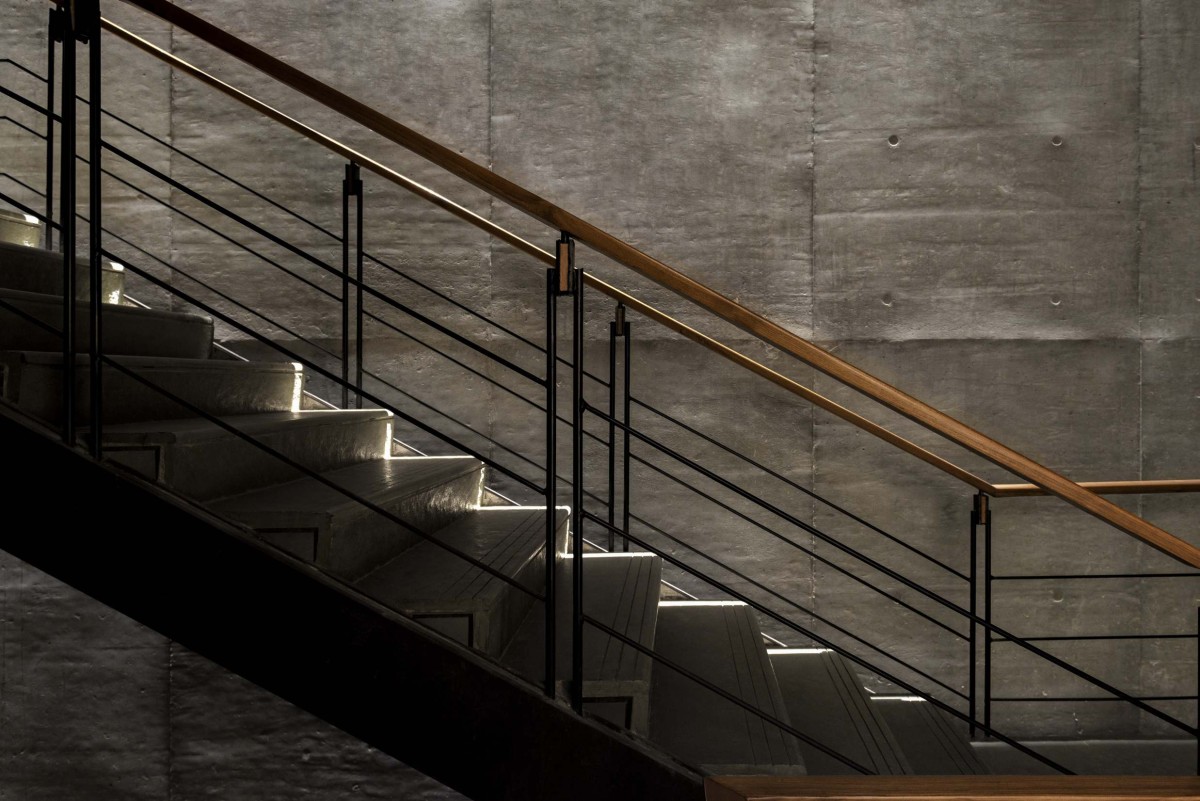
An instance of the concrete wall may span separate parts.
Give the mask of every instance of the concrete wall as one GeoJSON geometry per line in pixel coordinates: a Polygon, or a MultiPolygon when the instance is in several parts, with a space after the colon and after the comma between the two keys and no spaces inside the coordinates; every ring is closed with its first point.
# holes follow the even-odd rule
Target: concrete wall
{"type": "MultiPolygon", "coordinates": [[[[815,340],[871,372],[1076,480],[1199,477],[1197,391],[1200,381],[1200,206],[1196,186],[1200,139],[1200,9],[1190,0],[988,0],[717,2],[466,0],[328,5],[219,2],[182,4],[815,340]]],[[[400,786],[409,776],[165,642],[10,560],[3,562],[3,695],[5,758],[31,772],[13,798],[52,784],[61,741],[96,764],[86,783],[119,782],[122,797],[287,796],[285,779],[335,798],[400,786]],[[91,714],[69,717],[62,693],[89,698],[91,714]]],[[[706,431],[959,571],[968,570],[967,488],[636,317],[634,394],[706,431]]],[[[814,536],[702,481],[731,511],[714,508],[655,470],[695,478],[643,446],[634,470],[634,512],[744,574],[718,576],[832,640],[858,648],[833,626],[844,626],[961,692],[965,689],[966,646],[933,620],[964,628],[934,604],[814,536]],[[800,607],[760,593],[749,580],[767,583],[800,607]]],[[[127,258],[320,360],[339,324],[332,277],[125,164],[113,167],[146,191],[106,185],[121,198],[107,219],[134,243],[227,292],[223,300],[129,248],[127,258]],[[318,286],[285,277],[221,235],[234,237],[318,286]],[[273,324],[243,316],[232,299],[268,313],[273,324]],[[213,230],[163,208],[152,197],[169,201],[213,230]]],[[[115,79],[105,88],[118,112],[337,233],[342,162],[115,42],[106,51],[115,79]]],[[[542,336],[542,267],[380,180],[367,177],[368,250],[535,342],[542,336]]],[[[996,622],[1027,635],[1194,631],[1195,584],[1189,580],[1000,583],[996,622]]],[[[527,406],[385,326],[388,322],[441,347],[445,339],[373,301],[367,331],[371,371],[538,462],[542,421],[527,406]]],[[[1167,560],[1053,500],[1006,500],[996,504],[997,573],[1170,571],[1167,560]]],[[[281,87],[259,84],[245,68],[114,3],[109,6],[140,33],[428,184],[549,248],[553,234],[281,87]]],[[[655,436],[765,495],[773,504],[964,605],[968,597],[961,579],[639,409],[634,418],[655,436]]],[[[997,482],[1007,476],[730,329],[710,323],[673,296],[583,251],[586,266],[807,384],[997,482]]],[[[1149,695],[1190,693],[1195,685],[1194,641],[1046,645],[1131,692],[1149,695]]],[[[997,727],[1045,737],[1169,735],[1160,722],[1109,703],[997,705],[997,727]]],[[[139,156],[337,266],[341,255],[334,240],[162,148],[137,144],[139,156]]],[[[392,295],[483,340],[525,368],[541,370],[532,349],[371,263],[367,277],[392,295]]],[[[996,646],[996,694],[1078,694],[1079,683],[1004,646],[996,646]]],[[[2,49],[40,66],[42,5],[5,0],[2,49]]],[[[1162,497],[1127,501],[1150,519],[1195,540],[1195,501],[1162,497]]],[[[38,153],[10,127],[0,140],[6,170],[38,185],[38,153]]],[[[590,304],[588,363],[602,370],[607,301],[590,304]]],[[[459,349],[454,356],[523,393],[521,381],[459,349]]],[[[447,426],[524,474],[537,475],[504,449],[447,426]]],[[[645,536],[688,562],[710,567],[691,551],[651,533],[645,536]]],[[[714,592],[685,574],[672,579],[704,598],[714,592]]],[[[767,630],[792,645],[805,637],[771,622],[767,630]]],[[[882,666],[908,680],[917,674],[875,653],[882,666]]],[[[134,148],[138,138],[115,124],[105,132],[134,148]]],[[[403,432],[421,447],[439,447],[426,434],[403,432]]],[[[168,302],[136,281],[133,294],[168,302]]],[[[1186,719],[1190,704],[1163,705],[1186,719]]],[[[598,466],[588,489],[604,490],[598,466]]],[[[245,338],[224,326],[231,346],[245,338]]]]}

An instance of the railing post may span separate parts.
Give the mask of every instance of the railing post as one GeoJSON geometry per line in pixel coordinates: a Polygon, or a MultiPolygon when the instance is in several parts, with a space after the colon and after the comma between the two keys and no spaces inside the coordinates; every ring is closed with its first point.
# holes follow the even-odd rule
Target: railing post
{"type": "Polygon", "coordinates": [[[44,246],[46,250],[54,250],[53,226],[54,216],[54,158],[55,124],[54,116],[56,71],[56,43],[63,41],[63,16],[66,12],[56,6],[48,9],[47,44],[46,145],[45,225],[44,246]]]}
{"type": "Polygon", "coordinates": [[[622,496],[623,510],[622,532],[626,535],[623,539],[623,552],[629,551],[630,507],[631,502],[630,491],[630,445],[631,409],[631,324],[626,320],[624,324],[624,353],[623,408],[623,417],[622,421],[626,427],[623,431],[623,466],[622,470],[623,480],[623,492],[622,496]]]}
{"type": "Polygon", "coordinates": [[[355,326],[356,356],[355,360],[356,370],[355,384],[357,396],[356,407],[361,409],[363,405],[362,391],[363,387],[364,361],[363,325],[364,319],[363,296],[363,237],[364,223],[363,218],[364,194],[359,165],[351,161],[353,176],[353,187],[356,204],[355,216],[356,222],[355,249],[356,275],[356,322],[355,326]]]}
{"type": "Polygon", "coordinates": [[[991,632],[990,627],[990,589],[991,585],[990,546],[990,497],[979,491],[974,497],[970,518],[970,558],[969,581],[970,588],[969,611],[972,621],[969,627],[969,639],[970,659],[968,696],[970,712],[970,733],[973,738],[979,729],[979,710],[980,706],[977,674],[979,670],[978,649],[979,645],[977,615],[979,589],[979,546],[980,530],[982,526],[986,552],[985,563],[985,582],[986,586],[984,640],[984,683],[985,735],[990,732],[990,663],[991,632]]]}
{"type": "Polygon", "coordinates": [[[1195,734],[1196,740],[1196,774],[1200,777],[1200,607],[1198,607],[1196,617],[1197,621],[1196,638],[1196,669],[1197,673],[1196,684],[1196,701],[1197,705],[1195,734]]]}
{"type": "Polygon", "coordinates": [[[62,19],[62,61],[60,175],[60,248],[62,255],[63,285],[62,336],[62,377],[63,441],[69,447],[75,446],[75,335],[76,289],[75,266],[76,247],[75,224],[76,92],[76,32],[74,22],[70,14],[65,11],[62,19]]]}
{"type": "Polygon", "coordinates": [[[583,694],[582,665],[583,643],[583,512],[584,452],[583,417],[586,403],[584,394],[584,270],[575,260],[573,237],[563,231],[558,247],[560,261],[565,248],[574,288],[573,323],[573,425],[572,570],[572,654],[571,706],[578,713],[582,714],[583,694]]]}
{"type": "Polygon", "coordinates": [[[362,185],[358,164],[352,161],[346,164],[342,188],[342,341],[341,353],[342,367],[341,408],[349,408],[350,364],[350,235],[350,197],[356,198],[356,236],[355,240],[356,286],[356,372],[357,406],[361,409],[362,371],[362,251],[361,247],[362,227],[362,185]]]}
{"type": "Polygon", "coordinates": [[[983,698],[984,720],[984,733],[990,737],[992,730],[991,714],[992,708],[992,651],[993,635],[992,631],[993,579],[993,570],[992,517],[988,496],[981,494],[982,501],[981,517],[984,529],[984,678],[983,698]]]}
{"type": "MultiPolygon", "coordinates": [[[[613,421],[618,420],[617,407],[617,338],[625,339],[625,332],[629,326],[625,322],[625,303],[617,303],[617,311],[613,313],[613,318],[608,327],[608,419],[608,491],[608,554],[616,550],[617,510],[617,426],[613,421]]],[[[629,414],[629,387],[625,386],[625,414],[627,419],[629,414]]],[[[626,494],[629,489],[629,480],[627,476],[623,480],[626,494]]],[[[629,446],[629,433],[624,431],[625,445],[629,446]]],[[[625,347],[625,356],[628,363],[629,347],[625,347]]],[[[624,464],[625,471],[629,469],[629,463],[627,458],[624,464]]],[[[625,378],[629,377],[628,364],[626,363],[625,378]]],[[[629,541],[625,540],[625,550],[629,550],[629,541]]]]}
{"type": "Polygon", "coordinates": [[[978,573],[978,527],[980,515],[982,492],[973,497],[973,505],[970,515],[969,546],[969,610],[971,617],[968,641],[969,654],[968,665],[968,696],[970,727],[970,735],[973,739],[977,733],[978,710],[977,699],[977,676],[978,666],[977,633],[978,626],[975,622],[977,615],[978,573]]]}
{"type": "Polygon", "coordinates": [[[570,247],[560,240],[556,246],[556,265],[547,271],[546,301],[545,369],[546,441],[545,493],[546,516],[545,525],[545,550],[546,554],[545,575],[544,629],[545,633],[544,654],[544,694],[550,698],[556,698],[557,662],[557,601],[556,572],[558,556],[557,517],[557,328],[558,322],[557,297],[571,293],[570,247]]]}
{"type": "Polygon", "coordinates": [[[99,0],[75,0],[76,24],[80,26],[89,47],[89,230],[89,379],[90,399],[91,455],[98,460],[102,454],[103,415],[102,370],[103,338],[102,313],[103,296],[102,275],[103,244],[102,211],[102,56],[99,0]]]}

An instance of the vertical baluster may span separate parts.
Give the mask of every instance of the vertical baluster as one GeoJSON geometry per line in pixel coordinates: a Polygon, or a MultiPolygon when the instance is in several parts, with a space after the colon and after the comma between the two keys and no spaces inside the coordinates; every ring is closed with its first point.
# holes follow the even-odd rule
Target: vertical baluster
{"type": "MultiPolygon", "coordinates": [[[[614,530],[615,526],[616,458],[616,428],[613,421],[616,417],[616,340],[618,336],[617,319],[609,323],[609,342],[608,405],[607,412],[609,416],[607,445],[608,453],[607,540],[607,549],[610,553],[614,551],[615,541],[614,530]]],[[[617,315],[621,313],[624,306],[617,304],[617,315]]]]}
{"type": "Polygon", "coordinates": [[[993,575],[992,517],[989,503],[985,502],[982,512],[984,531],[984,620],[985,624],[984,641],[984,689],[983,693],[984,717],[984,733],[990,737],[992,729],[991,717],[992,683],[992,649],[993,635],[992,631],[993,575]]]}
{"type": "Polygon", "coordinates": [[[353,161],[345,165],[342,187],[342,284],[341,299],[342,303],[341,314],[341,378],[340,407],[344,409],[349,408],[350,362],[349,348],[350,334],[350,218],[349,201],[352,194],[353,161]]]}
{"type": "Polygon", "coordinates": [[[54,216],[54,160],[55,122],[54,118],[56,73],[56,43],[62,41],[62,17],[63,11],[56,7],[49,9],[48,15],[47,82],[46,107],[46,148],[45,221],[44,246],[46,250],[54,250],[53,226],[54,216]]]}
{"type": "Polygon", "coordinates": [[[363,298],[363,215],[364,195],[359,164],[351,162],[354,195],[356,199],[355,217],[356,221],[355,250],[356,272],[356,299],[355,306],[356,312],[355,335],[356,347],[355,366],[356,408],[363,409],[363,400],[362,396],[364,367],[363,354],[363,323],[364,319],[363,298]]]}
{"type": "MultiPolygon", "coordinates": [[[[622,531],[628,535],[630,524],[630,436],[629,430],[631,415],[631,326],[622,312],[624,346],[623,412],[623,422],[626,427],[623,431],[622,457],[623,461],[622,472],[623,489],[622,498],[623,510],[622,531]]],[[[623,551],[629,552],[629,541],[626,536],[623,540],[623,551]]]]}
{"type": "Polygon", "coordinates": [[[977,681],[978,661],[977,634],[978,626],[975,621],[977,616],[978,574],[978,531],[982,492],[975,495],[972,509],[970,513],[969,548],[969,611],[971,619],[969,627],[968,648],[969,652],[968,665],[968,695],[970,726],[970,736],[975,738],[977,731],[978,714],[977,695],[977,681]]]}
{"type": "Polygon", "coordinates": [[[571,701],[573,709],[582,714],[583,692],[582,668],[583,648],[583,572],[582,561],[584,528],[583,521],[584,459],[583,415],[585,410],[584,385],[584,270],[575,260],[574,241],[564,231],[563,238],[567,240],[568,253],[574,290],[573,359],[573,490],[572,512],[573,522],[572,555],[572,660],[571,701]]]}
{"type": "Polygon", "coordinates": [[[91,450],[92,457],[98,459],[102,456],[103,413],[102,404],[102,360],[103,347],[102,306],[103,301],[102,270],[103,247],[102,236],[102,81],[100,11],[98,0],[76,4],[77,13],[86,15],[85,30],[89,40],[89,219],[90,223],[89,240],[90,253],[89,266],[89,367],[91,450]]]}
{"type": "Polygon", "coordinates": [[[62,20],[62,59],[60,177],[60,245],[63,275],[62,344],[63,369],[62,374],[63,441],[71,448],[75,443],[75,295],[76,289],[75,266],[76,247],[75,226],[76,91],[75,32],[74,20],[65,11],[62,20]]]}

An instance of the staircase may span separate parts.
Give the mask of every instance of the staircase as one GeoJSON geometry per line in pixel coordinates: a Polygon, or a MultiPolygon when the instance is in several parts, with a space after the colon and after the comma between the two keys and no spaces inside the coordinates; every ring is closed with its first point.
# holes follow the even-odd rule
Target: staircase
{"type": "MultiPolygon", "coordinates": [[[[310,262],[319,280],[341,283],[340,295],[303,280],[341,304],[343,349],[338,367],[320,366],[270,328],[251,329],[130,262],[77,265],[73,347],[64,348],[64,256],[36,247],[52,238],[27,213],[0,215],[0,427],[23,468],[7,478],[12,492],[55,517],[56,526],[10,525],[0,533],[0,547],[473,798],[700,798],[702,776],[753,776],[738,787],[768,796],[803,775],[973,775],[989,772],[967,737],[967,722],[1022,759],[1032,752],[990,727],[990,708],[976,717],[977,632],[1019,645],[1056,666],[1055,658],[992,624],[989,497],[1047,491],[1188,564],[1200,566],[1200,550],[867,374],[598,229],[162,0],[138,0],[133,4],[227,51],[546,224],[560,236],[553,255],[107,22],[105,30],[349,160],[343,192],[343,274],[282,238],[271,242],[310,262]],[[960,699],[912,687],[890,665],[905,662],[739,572],[734,559],[703,575],[666,550],[614,526],[615,470],[610,475],[607,522],[585,503],[588,421],[608,424],[610,461],[617,431],[639,436],[628,415],[616,412],[616,357],[611,357],[607,414],[584,390],[585,287],[619,301],[609,343],[614,355],[628,308],[943,471],[977,492],[971,531],[987,525],[986,589],[977,585],[975,551],[969,577],[834,505],[830,508],[946,570],[955,589],[920,584],[732,482],[721,486],[885,576],[875,584],[783,537],[787,544],[969,643],[970,696],[960,691],[967,678],[921,675],[960,699]],[[361,164],[552,268],[547,278],[546,373],[495,360],[545,388],[546,450],[545,467],[543,488],[510,471],[489,450],[466,447],[349,381],[350,343],[363,344],[363,293],[427,325],[431,321],[361,278],[362,234],[350,236],[350,217],[362,222],[361,164]],[[714,340],[576,266],[577,240],[867,396],[1037,484],[995,486],[714,340]],[[125,295],[128,279],[166,291],[175,302],[210,314],[148,308],[125,295]],[[456,455],[428,456],[395,439],[401,421],[443,439],[456,455]],[[558,297],[571,296],[575,319],[570,363],[556,342],[558,297]],[[220,326],[231,326],[256,342],[250,362],[213,342],[220,326]],[[556,467],[556,417],[570,427],[573,477],[565,480],[556,467]],[[740,590],[751,584],[812,618],[808,628],[740,590]],[[663,581],[667,566],[698,577],[709,588],[698,599],[663,581]],[[492,487],[521,481],[547,505],[519,505],[492,487]],[[885,658],[880,664],[823,637],[820,622],[885,658]],[[789,647],[760,628],[769,620],[822,647],[789,647]],[[572,368],[571,420],[553,406],[564,377],[558,361],[572,368]],[[309,383],[343,393],[342,409],[311,394],[309,383]],[[609,535],[607,550],[581,537],[583,523],[609,535]],[[103,329],[103,352],[89,356],[91,326],[103,329]],[[917,597],[969,635],[911,605],[917,597]],[[353,285],[358,287],[359,330],[350,334],[353,285]],[[973,604],[986,592],[989,610],[981,621],[973,604]],[[569,484],[574,495],[568,509],[555,492],[569,484]],[[747,584],[724,584],[729,571],[747,584]],[[100,394],[88,381],[103,374],[100,394]]],[[[234,219],[241,219],[97,136],[92,144],[234,219]]],[[[1144,702],[1076,670],[1078,677],[1153,715],[1144,702]]],[[[132,245],[173,275],[194,281],[186,263],[169,263],[132,245]]],[[[487,349],[448,329],[434,328],[470,348],[487,349]]],[[[1159,719],[1193,734],[1188,725],[1163,712],[1159,719]]],[[[131,243],[107,229],[97,240],[131,243]]],[[[773,479],[780,475],[730,450],[773,479]]],[[[103,198],[88,204],[96,220],[103,198]]]]}
{"type": "MultiPolygon", "coordinates": [[[[564,588],[571,584],[569,509],[557,509],[558,555],[545,554],[542,507],[482,506],[485,466],[474,457],[397,455],[392,436],[392,413],[380,410],[303,410],[304,371],[288,362],[240,362],[214,356],[211,318],[123,305],[121,271],[112,269],[102,312],[108,353],[127,373],[105,370],[103,448],[108,469],[145,493],[147,483],[248,533],[256,547],[275,554],[305,576],[314,569],[340,583],[362,604],[391,610],[457,644],[486,656],[536,685],[544,682],[544,614],[536,599],[549,557],[564,588]]],[[[661,559],[652,553],[589,553],[584,557],[585,610],[617,633],[588,632],[583,643],[584,710],[625,738],[648,744],[707,773],[804,774],[806,762],[827,772],[847,772],[846,765],[770,722],[791,725],[835,753],[851,742],[874,738],[872,769],[908,774],[909,762],[882,716],[862,714],[862,685],[842,662],[837,684],[797,678],[831,656],[825,651],[768,651],[754,612],[742,602],[662,601],[661,559]],[[765,719],[651,659],[634,642],[759,711],[765,719]]],[[[50,425],[62,415],[62,357],[45,325],[55,326],[62,305],[59,255],[8,242],[0,247],[0,358],[6,425],[24,416],[50,425]]],[[[570,596],[559,594],[558,683],[570,680],[570,596]]],[[[87,356],[78,356],[76,394],[87,397],[87,356]]],[[[920,727],[907,722],[904,742],[922,749],[920,727]]],[[[943,723],[938,732],[968,749],[960,734],[943,723]]],[[[926,763],[934,772],[962,772],[959,765],[926,763]]],[[[80,413],[80,443],[89,437],[87,413],[80,413]]]]}

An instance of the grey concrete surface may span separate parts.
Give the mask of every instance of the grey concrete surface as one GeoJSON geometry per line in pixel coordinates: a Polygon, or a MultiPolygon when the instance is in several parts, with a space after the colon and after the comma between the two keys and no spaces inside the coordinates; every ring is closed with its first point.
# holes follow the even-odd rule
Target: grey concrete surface
{"type": "MultiPolygon", "coordinates": [[[[1200,12],[1192,0],[933,0],[649,3],[499,0],[324,6],[221,0],[184,5],[536,191],[1038,460],[1079,480],[1200,477],[1196,440],[1200,318],[1197,81],[1200,76],[1200,12]]],[[[968,489],[635,317],[635,393],[966,572],[968,489]]],[[[857,630],[964,690],[966,650],[953,636],[762,530],[765,525],[944,622],[938,607],[719,487],[701,485],[735,511],[720,510],[640,463],[634,470],[634,512],[693,546],[739,566],[719,578],[824,637],[833,629],[752,586],[761,580],[806,608],[857,630]]],[[[320,361],[337,348],[339,303],[156,202],[165,200],[337,296],[341,282],[319,267],[252,234],[139,170],[108,161],[143,193],[106,179],[114,230],[180,269],[173,271],[119,242],[109,243],[123,258],[320,361]],[[187,279],[183,271],[221,288],[229,301],[187,279]],[[273,323],[238,309],[233,300],[260,308],[273,323]]],[[[113,109],[340,234],[340,162],[115,42],[108,50],[113,109]]],[[[367,249],[398,268],[540,342],[543,267],[367,175],[367,249]]],[[[473,427],[451,426],[414,401],[392,394],[396,404],[535,477],[536,472],[486,438],[541,462],[543,422],[527,405],[372,320],[366,349],[372,372],[473,427]]],[[[998,589],[997,614],[1022,632],[1194,631],[1197,586],[1187,580],[1012,583],[998,589]]],[[[1085,571],[1172,570],[1171,562],[1051,499],[1011,499],[994,505],[999,572],[1085,571]]],[[[253,81],[255,93],[549,247],[553,234],[283,88],[255,80],[248,69],[116,3],[104,12],[228,79],[253,81]]],[[[635,408],[635,420],[654,436],[907,575],[965,605],[967,592],[953,575],[635,408]]],[[[255,200],[191,162],[106,121],[112,140],[340,270],[335,239],[255,200]]],[[[1194,648],[1164,640],[1076,654],[1133,693],[1194,692],[1194,648]]],[[[1029,736],[1171,736],[1169,725],[1109,705],[1033,704],[1005,709],[1005,724],[1029,736]]],[[[995,481],[1012,478],[718,324],[704,329],[995,481]]],[[[537,353],[381,268],[368,265],[368,277],[390,294],[540,372],[537,353]]],[[[43,6],[28,0],[2,0],[0,50],[33,67],[44,65],[43,6]]],[[[34,658],[30,640],[5,640],[3,701],[14,715],[32,715],[32,694],[67,692],[11,665],[34,658]]],[[[1149,496],[1121,502],[1196,542],[1194,498],[1149,496]]],[[[41,148],[4,122],[0,169],[40,187],[41,148]]],[[[681,300],[581,249],[586,265],[693,323],[704,320],[681,300]]],[[[240,778],[215,778],[200,734],[189,794],[231,795],[240,778]]],[[[997,689],[1017,688],[1035,674],[1053,694],[1071,682],[1006,656],[997,689]]],[[[153,783],[160,775],[162,744],[115,733],[153,783]]],[[[601,365],[610,302],[590,301],[588,365],[601,365]]],[[[527,393],[531,388],[456,345],[454,357],[527,393]]],[[[375,303],[369,311],[442,347],[446,340],[375,303]]],[[[129,294],[164,308],[174,302],[129,274],[129,294]]],[[[0,603],[22,616],[37,594],[18,585],[0,603]]],[[[765,619],[764,630],[793,646],[810,645],[802,633],[765,619]]],[[[218,322],[217,337],[260,357],[263,348],[218,322]]],[[[435,437],[408,427],[403,436],[429,452],[448,453],[435,437]]],[[[693,593],[716,597],[703,583],[668,567],[664,574],[693,593]]],[[[215,735],[235,751],[254,737],[249,726],[215,735]]],[[[395,786],[367,759],[362,790],[395,786]]],[[[277,751],[260,778],[276,783],[290,758],[277,751]]],[[[643,446],[639,456],[682,477],[689,472],[643,446]]],[[[711,568],[684,546],[653,535],[668,552],[711,568]]],[[[589,490],[606,493],[603,463],[589,466],[589,490]]],[[[5,81],[28,93],[38,86],[3,65],[5,81]]],[[[205,683],[197,685],[196,715],[205,714],[205,683]]],[[[34,201],[5,178],[1,190],[34,201]]],[[[570,396],[567,374],[560,375],[560,403],[570,396]]],[[[1191,706],[1163,704],[1188,719],[1191,706]]],[[[32,113],[4,110],[29,125],[32,113]]]]}

